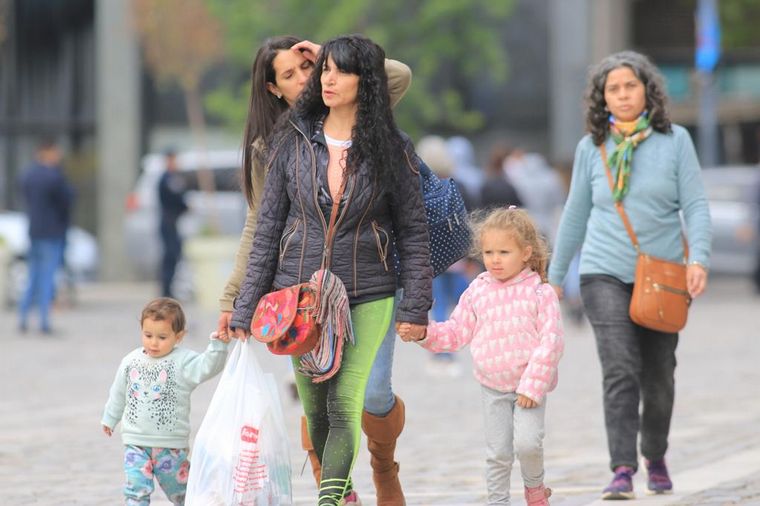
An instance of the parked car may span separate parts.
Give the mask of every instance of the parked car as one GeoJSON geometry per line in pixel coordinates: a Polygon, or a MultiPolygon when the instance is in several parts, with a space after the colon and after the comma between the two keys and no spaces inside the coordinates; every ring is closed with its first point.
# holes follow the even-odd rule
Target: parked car
{"type": "Polygon", "coordinates": [[[711,273],[751,275],[757,262],[760,239],[758,235],[760,219],[760,166],[721,166],[721,167],[702,169],[702,176],[710,208],[713,226],[713,236],[711,262],[711,273]]]}
{"type": "MultiPolygon", "coordinates": [[[[4,276],[0,283],[3,289],[0,293],[0,302],[7,306],[15,305],[20,299],[27,285],[28,274],[27,261],[27,254],[30,244],[28,233],[28,219],[24,213],[11,211],[0,211],[0,241],[6,250],[5,265],[0,266],[0,275],[4,276]]],[[[93,235],[81,228],[72,225],[67,233],[63,268],[59,270],[56,281],[57,293],[71,301],[74,297],[77,283],[96,278],[99,262],[99,254],[97,241],[93,235]]]]}
{"type": "MultiPolygon", "coordinates": [[[[203,155],[199,152],[180,152],[177,156],[178,167],[188,189],[186,197],[189,209],[180,219],[178,225],[181,236],[186,239],[202,234],[240,235],[244,224],[247,204],[241,190],[240,170],[242,155],[239,150],[209,151],[203,155]],[[213,176],[215,191],[210,193],[200,191],[199,176],[202,167],[206,167],[213,176]]],[[[142,159],[142,170],[137,179],[133,192],[128,196],[124,230],[127,254],[134,272],[141,279],[158,279],[161,251],[159,231],[160,206],[158,198],[158,182],[165,169],[165,158],[163,154],[149,154],[142,159]]],[[[189,270],[186,263],[181,261],[175,276],[175,287],[172,291],[180,298],[187,298],[191,292],[189,270]]]]}

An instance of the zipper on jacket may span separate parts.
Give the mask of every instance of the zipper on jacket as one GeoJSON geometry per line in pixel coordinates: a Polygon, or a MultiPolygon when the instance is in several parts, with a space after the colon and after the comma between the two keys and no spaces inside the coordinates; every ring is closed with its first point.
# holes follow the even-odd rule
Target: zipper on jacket
{"type": "Polygon", "coordinates": [[[386,259],[387,259],[387,254],[389,242],[389,235],[375,220],[371,220],[371,224],[375,237],[379,256],[380,260],[384,267],[386,272],[389,270],[386,259]],[[385,237],[385,246],[383,246],[381,237],[380,236],[381,232],[385,237]]]}
{"type": "Polygon", "coordinates": [[[323,233],[326,239],[327,233],[327,224],[321,211],[318,200],[317,194],[316,167],[316,155],[309,139],[303,131],[291,120],[290,122],[294,129],[300,133],[304,138],[312,156],[312,178],[314,191],[313,192],[314,202],[316,206],[317,214],[319,215],[323,228],[323,233]]]}
{"type": "Polygon", "coordinates": [[[358,297],[357,267],[358,241],[361,229],[361,226],[368,213],[371,208],[375,198],[375,194],[377,187],[377,179],[374,177],[372,191],[369,203],[367,207],[364,211],[360,219],[355,232],[353,258],[353,275],[354,297],[358,297]]]}
{"type": "MultiPolygon", "coordinates": [[[[355,175],[349,175],[346,184],[349,188],[348,189],[348,193],[344,207],[343,212],[338,214],[338,216],[334,225],[333,240],[337,234],[337,230],[339,225],[343,220],[348,211],[349,206],[351,202],[354,189],[356,185],[356,179],[355,175]]],[[[333,246],[334,248],[334,241],[333,246]]]]}
{"type": "MultiPolygon", "coordinates": [[[[297,125],[290,121],[291,125],[305,138],[312,155],[312,171],[313,193],[314,202],[323,226],[323,231],[325,240],[324,242],[322,255],[323,261],[329,256],[332,259],[327,243],[328,237],[328,227],[320,207],[318,199],[318,191],[317,176],[316,155],[308,137],[297,125]]],[[[344,206],[343,213],[339,213],[338,217],[334,225],[333,235],[335,237],[339,225],[347,213],[352,199],[352,195],[355,187],[355,178],[352,174],[346,183],[348,187],[348,194],[346,198],[346,202],[344,206]]],[[[330,265],[325,265],[325,268],[330,268],[330,265]]]]}
{"type": "Polygon", "coordinates": [[[283,234],[280,240],[280,251],[279,260],[281,264],[287,250],[289,244],[296,231],[301,219],[300,218],[296,218],[292,226],[287,229],[283,234]]]}

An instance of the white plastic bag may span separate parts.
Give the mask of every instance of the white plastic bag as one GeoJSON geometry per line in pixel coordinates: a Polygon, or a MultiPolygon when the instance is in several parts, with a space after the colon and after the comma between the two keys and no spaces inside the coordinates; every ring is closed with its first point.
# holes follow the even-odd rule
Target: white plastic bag
{"type": "Polygon", "coordinates": [[[189,506],[292,506],[291,469],[289,448],[282,410],[273,375],[262,371],[252,349],[255,344],[250,341],[237,343],[231,353],[208,409],[194,441],[185,504],[189,506]]]}

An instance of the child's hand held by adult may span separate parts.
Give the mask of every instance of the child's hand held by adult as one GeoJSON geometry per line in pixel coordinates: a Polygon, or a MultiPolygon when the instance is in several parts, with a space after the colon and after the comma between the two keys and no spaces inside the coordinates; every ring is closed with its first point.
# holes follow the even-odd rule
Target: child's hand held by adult
{"type": "Polygon", "coordinates": [[[215,331],[210,334],[210,339],[214,340],[218,340],[225,343],[229,343],[231,339],[230,334],[226,331],[218,332],[220,331],[215,331]]]}
{"type": "Polygon", "coordinates": [[[425,338],[426,332],[426,325],[420,325],[407,322],[400,322],[397,326],[399,336],[406,342],[419,341],[425,338]]]}
{"type": "Polygon", "coordinates": [[[232,328],[231,330],[229,326],[231,321],[232,315],[232,311],[222,311],[218,319],[217,326],[217,332],[219,336],[226,334],[228,335],[232,333],[232,328]]]}

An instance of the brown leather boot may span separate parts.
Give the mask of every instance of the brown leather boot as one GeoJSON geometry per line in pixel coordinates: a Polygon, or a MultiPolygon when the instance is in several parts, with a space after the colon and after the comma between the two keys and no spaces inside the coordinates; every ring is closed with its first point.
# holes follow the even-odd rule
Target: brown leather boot
{"type": "Polygon", "coordinates": [[[405,409],[404,404],[400,398],[396,396],[393,409],[384,417],[377,417],[364,410],[362,418],[362,428],[368,438],[368,447],[371,454],[371,465],[373,469],[373,479],[376,488],[377,506],[405,506],[405,498],[398,478],[399,464],[394,461],[394,453],[397,439],[404,427],[405,415],[405,409]]]}
{"type": "Polygon", "coordinates": [[[302,447],[308,454],[308,458],[310,462],[317,489],[320,487],[321,475],[321,463],[315,451],[308,431],[307,420],[305,416],[301,416],[301,441],[302,447]]]}

